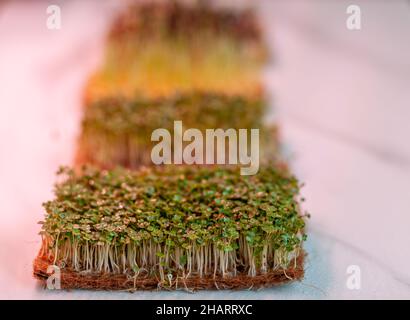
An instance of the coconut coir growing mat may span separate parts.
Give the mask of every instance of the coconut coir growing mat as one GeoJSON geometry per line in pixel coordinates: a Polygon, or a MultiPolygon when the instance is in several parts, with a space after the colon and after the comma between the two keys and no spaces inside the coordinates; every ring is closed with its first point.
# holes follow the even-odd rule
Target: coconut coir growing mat
{"type": "MultiPolygon", "coordinates": [[[[301,253],[296,259],[296,263],[292,263],[286,270],[280,269],[253,276],[249,276],[245,274],[238,274],[234,276],[223,277],[219,275],[214,277],[213,275],[200,277],[198,276],[190,276],[186,278],[178,277],[162,284],[159,278],[155,277],[144,276],[136,277],[130,274],[116,274],[104,273],[106,274],[76,272],[70,268],[62,268],[60,281],[61,289],[78,289],[101,290],[124,290],[128,291],[145,290],[154,290],[158,289],[167,290],[175,290],[180,289],[189,291],[202,290],[210,290],[231,289],[235,290],[244,289],[257,289],[270,287],[285,284],[302,279],[304,275],[304,271],[303,267],[305,254],[301,253]]],[[[48,276],[47,268],[54,263],[40,254],[34,261],[34,275],[45,287],[48,276]]]]}

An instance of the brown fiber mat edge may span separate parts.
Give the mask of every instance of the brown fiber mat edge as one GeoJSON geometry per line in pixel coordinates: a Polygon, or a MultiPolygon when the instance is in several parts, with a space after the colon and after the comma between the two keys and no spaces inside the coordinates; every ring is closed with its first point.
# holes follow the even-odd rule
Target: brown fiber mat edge
{"type": "MultiPolygon", "coordinates": [[[[296,264],[291,263],[286,270],[280,269],[257,275],[252,277],[245,274],[238,274],[235,276],[205,276],[201,277],[197,276],[192,276],[185,278],[179,277],[176,279],[171,279],[169,283],[164,284],[156,277],[134,277],[124,274],[89,274],[78,272],[64,268],[60,270],[60,283],[61,289],[78,289],[101,290],[121,290],[126,291],[149,290],[183,290],[192,291],[208,289],[209,290],[232,289],[236,290],[243,289],[257,289],[286,284],[303,278],[304,274],[303,266],[305,253],[303,252],[296,258],[296,264]]],[[[33,269],[34,277],[40,280],[45,287],[49,275],[46,268],[53,264],[44,257],[39,256],[34,260],[33,269]]]]}

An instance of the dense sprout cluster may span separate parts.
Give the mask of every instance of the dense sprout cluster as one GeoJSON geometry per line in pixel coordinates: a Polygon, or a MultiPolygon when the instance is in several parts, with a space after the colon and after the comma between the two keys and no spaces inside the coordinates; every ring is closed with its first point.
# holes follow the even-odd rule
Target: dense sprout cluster
{"type": "Polygon", "coordinates": [[[56,187],[56,199],[45,203],[47,213],[42,232],[53,239],[68,237],[84,242],[100,244],[126,244],[132,242],[138,244],[144,240],[150,240],[172,248],[176,246],[187,249],[193,242],[199,245],[212,241],[222,250],[227,252],[237,249],[236,241],[240,234],[244,235],[249,245],[255,248],[261,248],[268,242],[273,244],[274,249],[284,249],[290,252],[300,245],[304,222],[298,211],[298,206],[295,198],[298,193],[298,185],[296,179],[271,167],[262,168],[259,174],[254,176],[240,176],[236,169],[178,167],[172,170],[165,168],[158,170],[150,169],[134,172],[119,169],[111,171],[100,171],[88,168],[80,176],[67,169],[61,170],[68,175],[67,179],[56,187]]]}
{"type": "Polygon", "coordinates": [[[176,95],[166,98],[149,99],[137,98],[132,99],[116,97],[108,98],[91,104],[85,109],[79,148],[78,163],[92,163],[105,168],[111,168],[117,165],[121,165],[131,168],[152,164],[151,151],[156,142],[151,142],[151,134],[155,129],[163,128],[172,133],[175,120],[182,120],[184,129],[197,128],[205,135],[205,130],[211,128],[260,129],[261,158],[272,159],[277,155],[277,132],[275,127],[268,127],[263,125],[262,120],[266,105],[262,99],[254,99],[237,96],[228,96],[223,94],[197,93],[176,95]]]}
{"type": "Polygon", "coordinates": [[[91,102],[111,95],[120,94],[131,98],[136,94],[151,98],[168,96],[177,92],[189,92],[193,90],[219,92],[235,95],[258,96],[263,92],[260,79],[261,68],[267,59],[268,54],[263,42],[257,21],[251,11],[216,10],[210,6],[189,6],[173,3],[165,4],[152,3],[131,7],[123,13],[113,25],[107,44],[103,66],[91,77],[87,86],[86,101],[91,102]]]}
{"type": "Polygon", "coordinates": [[[86,95],[86,100],[90,102],[98,100],[111,95],[120,94],[131,98],[136,94],[149,98],[164,97],[180,92],[189,92],[193,90],[218,92],[222,92],[231,95],[240,94],[248,96],[258,96],[263,92],[260,80],[261,67],[266,59],[265,54],[253,48],[242,48],[236,42],[226,38],[218,38],[206,36],[192,41],[169,39],[164,40],[158,39],[141,40],[141,43],[132,39],[116,42],[108,42],[103,66],[91,78],[87,86],[86,95]]]}
{"type": "Polygon", "coordinates": [[[199,93],[190,93],[192,94],[175,95],[167,98],[149,99],[136,98],[132,99],[113,97],[96,102],[88,106],[85,110],[83,125],[83,130],[97,130],[101,133],[108,133],[114,135],[121,135],[126,134],[138,137],[149,141],[152,131],[158,128],[173,129],[174,120],[182,120],[185,126],[189,128],[193,127],[202,131],[209,128],[258,128],[262,126],[261,120],[265,110],[265,103],[260,99],[253,99],[236,96],[231,97],[223,94],[199,93]]]}
{"type": "Polygon", "coordinates": [[[179,37],[194,38],[200,33],[207,33],[215,35],[219,35],[223,34],[231,38],[249,41],[261,42],[261,32],[259,24],[254,14],[251,10],[234,11],[220,8],[217,9],[207,5],[195,5],[189,6],[174,2],[157,3],[151,2],[152,3],[140,4],[131,6],[121,15],[115,20],[110,32],[110,37],[115,39],[127,36],[132,36],[142,38],[151,38],[156,36],[171,37],[179,37]]]}

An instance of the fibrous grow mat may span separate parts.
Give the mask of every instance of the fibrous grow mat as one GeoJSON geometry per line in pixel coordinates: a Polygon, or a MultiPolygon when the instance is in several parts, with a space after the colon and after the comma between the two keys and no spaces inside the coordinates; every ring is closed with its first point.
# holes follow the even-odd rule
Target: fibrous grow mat
{"type": "Polygon", "coordinates": [[[234,289],[267,287],[301,279],[303,275],[303,262],[304,218],[298,210],[298,182],[283,167],[275,166],[264,167],[255,176],[240,176],[237,168],[201,167],[197,168],[178,166],[127,171],[122,169],[105,172],[86,167],[79,174],[64,167],[60,173],[66,177],[55,188],[55,199],[44,204],[47,213],[42,224],[42,247],[34,263],[34,275],[45,283],[49,264],[61,267],[61,288],[74,288],[122,290],[157,289],[234,289]]]}
{"type": "MultiPolygon", "coordinates": [[[[132,99],[116,97],[106,99],[90,104],[84,111],[81,134],[77,154],[76,165],[91,164],[104,168],[112,168],[119,165],[131,168],[137,168],[142,165],[152,165],[151,153],[152,149],[158,142],[151,141],[151,133],[158,128],[165,128],[173,135],[175,120],[182,121],[183,130],[194,128],[200,130],[205,137],[206,129],[223,129],[225,133],[227,129],[248,129],[247,144],[251,142],[249,129],[259,129],[260,158],[262,163],[268,161],[277,160],[279,152],[278,133],[275,125],[265,126],[262,121],[266,106],[263,99],[238,96],[229,96],[222,94],[195,93],[176,95],[166,98],[148,99],[136,98],[132,99]]],[[[229,149],[226,142],[227,162],[229,149]]]]}
{"type": "Polygon", "coordinates": [[[105,97],[119,94],[128,97],[138,95],[148,98],[168,96],[178,92],[188,92],[195,90],[258,96],[262,91],[260,80],[261,69],[267,59],[267,53],[255,15],[249,11],[234,11],[226,9],[215,9],[209,6],[198,5],[188,6],[174,2],[159,3],[153,2],[131,6],[115,21],[107,41],[104,61],[101,67],[91,78],[86,89],[86,102],[90,103],[105,97]]]}

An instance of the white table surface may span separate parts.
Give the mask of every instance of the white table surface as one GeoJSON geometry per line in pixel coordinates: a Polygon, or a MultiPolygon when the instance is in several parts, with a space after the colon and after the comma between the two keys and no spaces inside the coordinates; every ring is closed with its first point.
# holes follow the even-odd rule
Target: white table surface
{"type": "Polygon", "coordinates": [[[37,222],[43,218],[42,202],[51,198],[56,169],[61,164],[71,164],[81,117],[81,95],[85,81],[101,60],[104,34],[117,7],[112,2],[92,1],[62,1],[62,30],[50,31],[45,26],[47,2],[6,2],[0,5],[0,298],[45,299],[103,299],[107,298],[120,299],[289,299],[325,299],[410,298],[410,5],[408,1],[354,1],[362,9],[362,31],[350,31],[345,27],[346,9],[351,1],[283,1],[259,1],[258,8],[275,58],[264,73],[273,110],[268,119],[280,122],[282,137],[294,171],[306,185],[302,191],[308,200],[303,207],[312,213],[308,229],[306,275],[303,282],[281,287],[256,291],[205,291],[192,294],[181,292],[136,292],[46,291],[40,288],[32,277],[32,261],[40,245],[37,222]],[[361,289],[352,291],[346,287],[348,265],[358,265],[361,271],[361,289]]]}

